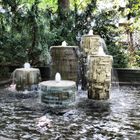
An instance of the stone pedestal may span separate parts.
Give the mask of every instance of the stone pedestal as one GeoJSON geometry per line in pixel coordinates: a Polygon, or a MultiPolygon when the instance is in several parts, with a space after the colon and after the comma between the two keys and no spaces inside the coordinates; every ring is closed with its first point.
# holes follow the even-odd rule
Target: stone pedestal
{"type": "Polygon", "coordinates": [[[98,35],[84,35],[81,40],[81,47],[84,52],[88,55],[96,55],[98,53],[99,47],[100,46],[101,46],[103,42],[102,43],[102,38],[98,35]]]}
{"type": "Polygon", "coordinates": [[[101,56],[95,55],[94,56],[90,56],[89,58],[88,69],[87,75],[88,83],[88,98],[93,99],[99,100],[108,99],[109,97],[109,93],[111,82],[111,77],[112,61],[112,56],[108,55],[101,56]]]}
{"type": "Polygon", "coordinates": [[[71,80],[77,82],[78,76],[78,58],[77,53],[78,47],[76,46],[68,46],[64,47],[60,46],[52,46],[50,50],[51,56],[51,79],[54,79],[56,73],[58,72],[60,73],[63,80],[71,80]]]}
{"type": "Polygon", "coordinates": [[[38,84],[41,80],[40,72],[39,69],[35,68],[27,68],[29,69],[23,68],[18,68],[20,69],[16,69],[14,72],[13,77],[15,81],[16,86],[16,90],[19,90],[17,91],[21,90],[22,91],[27,90],[31,91],[29,90],[36,90],[38,88],[38,84]]]}
{"type": "Polygon", "coordinates": [[[100,36],[96,35],[84,35],[82,38],[81,43],[81,47],[83,51],[87,58],[87,62],[85,66],[87,65],[86,69],[86,73],[85,73],[87,81],[88,98],[93,99],[100,100],[107,99],[109,98],[109,94],[111,82],[111,78],[112,60],[113,60],[112,57],[113,56],[107,55],[104,53],[104,49],[106,49],[106,46],[104,41],[100,36]]]}
{"type": "Polygon", "coordinates": [[[72,105],[75,101],[76,87],[76,83],[73,81],[61,80],[63,81],[57,82],[53,80],[51,82],[51,80],[49,81],[45,81],[40,83],[40,87],[41,97],[42,102],[46,103],[48,106],[53,107],[66,107],[72,105]]]}

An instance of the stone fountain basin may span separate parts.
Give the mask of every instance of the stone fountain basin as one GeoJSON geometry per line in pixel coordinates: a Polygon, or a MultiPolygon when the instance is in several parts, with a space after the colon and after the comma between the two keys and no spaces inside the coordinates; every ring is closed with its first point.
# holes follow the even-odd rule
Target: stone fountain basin
{"type": "Polygon", "coordinates": [[[76,83],[73,81],[62,80],[59,82],[53,81],[55,80],[49,80],[51,81],[46,81],[42,82],[39,84],[40,88],[41,96],[41,101],[49,105],[50,106],[61,107],[65,107],[70,105],[75,102],[75,99],[76,89],[77,91],[76,87],[76,83]]]}
{"type": "Polygon", "coordinates": [[[19,68],[15,70],[13,74],[13,78],[15,81],[16,85],[16,89],[19,90],[25,90],[25,89],[29,90],[32,88],[30,87],[34,85],[38,85],[38,84],[41,79],[40,72],[40,70],[36,68],[19,68]]]}

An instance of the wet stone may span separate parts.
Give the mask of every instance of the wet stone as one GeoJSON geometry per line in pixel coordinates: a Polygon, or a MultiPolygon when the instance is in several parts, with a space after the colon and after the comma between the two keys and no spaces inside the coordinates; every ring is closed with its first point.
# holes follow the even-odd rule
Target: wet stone
{"type": "Polygon", "coordinates": [[[56,73],[58,72],[60,73],[63,80],[71,80],[77,82],[78,78],[78,58],[77,54],[78,46],[68,46],[64,47],[60,46],[52,46],[50,49],[51,56],[52,60],[51,65],[51,79],[54,79],[56,73]]]}
{"type": "Polygon", "coordinates": [[[33,90],[37,90],[38,88],[38,83],[40,82],[41,78],[39,69],[35,68],[20,68],[16,69],[13,73],[13,81],[15,81],[16,86],[16,90],[21,91],[29,90],[29,91],[33,90]]]}
{"type": "Polygon", "coordinates": [[[102,42],[100,36],[96,35],[84,35],[81,40],[81,46],[84,52],[89,55],[95,55],[98,53],[99,45],[100,47],[102,42]]]}
{"type": "Polygon", "coordinates": [[[81,47],[86,57],[87,64],[85,64],[85,68],[86,72],[85,71],[87,81],[88,97],[90,99],[101,100],[105,100],[109,98],[109,93],[111,81],[111,76],[112,60],[112,56],[108,55],[105,54],[104,50],[106,49],[106,45],[104,41],[100,36],[91,34],[87,34],[89,35],[84,35],[81,40],[81,47]]]}
{"type": "Polygon", "coordinates": [[[54,81],[52,80],[53,81],[49,81],[41,82],[40,84],[41,94],[41,98],[42,102],[46,103],[48,106],[53,107],[66,107],[71,105],[75,102],[76,88],[76,83],[74,81],[70,81],[62,80],[59,82],[54,81]]]}
{"type": "Polygon", "coordinates": [[[87,74],[88,84],[88,98],[93,99],[99,100],[108,99],[109,97],[109,93],[111,85],[111,77],[112,61],[112,56],[106,55],[102,56],[94,55],[95,56],[90,56],[88,70],[87,74]],[[107,63],[101,63],[105,61],[107,63]]]}

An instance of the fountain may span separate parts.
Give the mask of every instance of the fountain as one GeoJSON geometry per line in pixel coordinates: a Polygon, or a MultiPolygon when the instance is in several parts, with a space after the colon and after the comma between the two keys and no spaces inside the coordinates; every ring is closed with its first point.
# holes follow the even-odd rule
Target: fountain
{"type": "Polygon", "coordinates": [[[41,100],[43,102],[47,104],[48,106],[53,107],[65,107],[69,106],[73,104],[75,100],[76,88],[76,83],[74,81],[62,80],[61,81],[61,77],[60,73],[56,73],[55,78],[55,80],[44,81],[40,83],[41,100]]]}
{"type": "Polygon", "coordinates": [[[96,99],[98,100],[107,99],[109,98],[109,94],[111,82],[111,75],[112,63],[113,59],[112,56],[108,55],[106,55],[103,49],[104,42],[102,38],[99,36],[91,34],[94,32],[90,31],[89,30],[89,34],[82,37],[81,46],[83,50],[83,51],[87,56],[87,73],[86,71],[87,79],[88,99],[96,99]]]}
{"type": "MultiPolygon", "coordinates": [[[[82,90],[78,95],[75,106],[70,107],[75,102],[76,90],[76,81],[61,80],[61,76],[57,67],[64,65],[64,70],[69,69],[67,72],[70,76],[70,71],[71,57],[76,56],[70,52],[72,56],[67,56],[72,49],[63,41],[62,47],[56,49],[52,48],[53,66],[53,71],[56,71],[55,80],[46,81],[39,83],[41,98],[42,102],[46,104],[37,103],[36,98],[15,98],[14,93],[9,91],[3,87],[0,91],[0,128],[0,140],[11,139],[17,140],[18,139],[32,139],[37,140],[44,139],[74,139],[76,140],[81,139],[86,139],[90,140],[95,139],[105,140],[110,139],[140,139],[140,112],[139,114],[140,106],[140,88],[132,87],[121,87],[121,89],[118,93],[118,89],[111,89],[111,96],[110,100],[104,101],[89,100],[82,90]],[[58,108],[48,108],[46,107],[60,107],[58,108]],[[63,107],[69,107],[68,109],[64,109],[63,107]],[[62,52],[58,49],[64,50],[62,52]],[[63,63],[63,56],[65,61],[63,63]],[[64,48],[68,47],[68,50],[64,48]],[[55,59],[55,53],[57,59],[55,59]]],[[[85,57],[85,63],[87,63],[86,71],[88,84],[87,88],[88,90],[88,98],[100,100],[109,98],[111,79],[112,56],[105,54],[102,45],[103,43],[101,37],[92,35],[92,31],[90,31],[89,35],[83,36],[82,41],[83,39],[82,45],[85,57]]],[[[40,73],[38,69],[34,69],[27,63],[25,63],[23,68],[16,69],[13,74],[13,78],[15,81],[17,90],[30,90],[32,85],[38,85],[40,78],[40,73]]],[[[73,67],[77,69],[77,62],[73,67]]],[[[73,64],[77,58],[72,59],[73,64]]]]}
{"type": "Polygon", "coordinates": [[[109,94],[111,82],[111,75],[112,61],[112,57],[109,55],[98,55],[94,56],[90,56],[89,65],[87,66],[89,66],[87,74],[88,84],[88,98],[93,99],[99,99],[97,100],[103,99],[107,99],[109,98],[109,94]]]}
{"type": "Polygon", "coordinates": [[[93,35],[93,31],[91,29],[87,35],[83,35],[83,37],[81,39],[81,47],[84,53],[88,54],[89,55],[96,55],[98,52],[98,47],[101,46],[101,39],[99,35],[93,35]]]}
{"type": "Polygon", "coordinates": [[[28,90],[28,91],[32,90],[36,90],[38,87],[38,83],[39,83],[41,79],[40,72],[38,68],[31,68],[30,64],[29,63],[25,63],[24,66],[24,68],[17,68],[13,73],[13,85],[16,84],[16,90],[19,91],[23,91],[28,90]]]}
{"type": "Polygon", "coordinates": [[[77,82],[78,78],[78,58],[77,54],[78,46],[67,46],[67,45],[66,41],[63,41],[61,46],[52,46],[50,49],[51,56],[52,60],[51,65],[51,79],[54,79],[55,75],[57,72],[61,73],[62,79],[65,80],[71,80],[77,82]]]}

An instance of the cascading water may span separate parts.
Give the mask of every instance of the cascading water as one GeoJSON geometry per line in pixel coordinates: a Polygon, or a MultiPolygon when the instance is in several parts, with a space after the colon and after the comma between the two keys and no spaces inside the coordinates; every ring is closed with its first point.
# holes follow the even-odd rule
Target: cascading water
{"type": "Polygon", "coordinates": [[[105,56],[106,55],[104,51],[102,46],[99,46],[99,49],[97,55],[101,56],[105,56]]]}
{"type": "Polygon", "coordinates": [[[24,68],[17,68],[12,74],[13,78],[12,79],[12,83],[11,88],[16,88],[16,90],[21,91],[26,91],[24,92],[34,90],[38,88],[38,83],[40,82],[41,78],[39,69],[35,68],[31,68],[31,65],[29,63],[25,63],[24,66],[24,68]]]}
{"type": "Polygon", "coordinates": [[[93,30],[89,30],[88,36],[89,35],[93,35],[93,30]]]}

